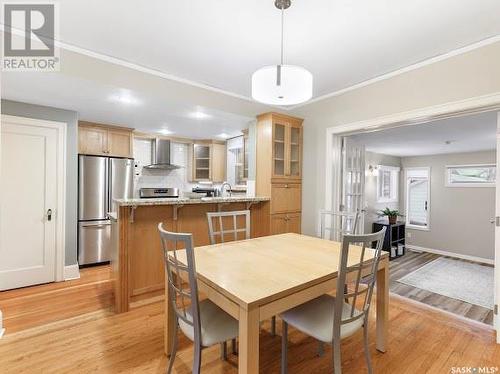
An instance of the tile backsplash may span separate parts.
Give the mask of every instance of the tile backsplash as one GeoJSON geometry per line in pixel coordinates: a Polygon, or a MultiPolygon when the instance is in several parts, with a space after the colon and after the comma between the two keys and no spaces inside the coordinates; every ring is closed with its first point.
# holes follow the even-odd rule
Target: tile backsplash
{"type": "Polygon", "coordinates": [[[151,164],[151,151],[152,141],[148,139],[134,139],[134,146],[135,171],[134,182],[134,196],[138,197],[140,188],[156,188],[175,187],[179,188],[180,192],[191,191],[195,184],[188,182],[188,174],[190,165],[188,144],[171,142],[171,163],[180,166],[180,169],[170,170],[144,169],[143,166],[151,164]]]}

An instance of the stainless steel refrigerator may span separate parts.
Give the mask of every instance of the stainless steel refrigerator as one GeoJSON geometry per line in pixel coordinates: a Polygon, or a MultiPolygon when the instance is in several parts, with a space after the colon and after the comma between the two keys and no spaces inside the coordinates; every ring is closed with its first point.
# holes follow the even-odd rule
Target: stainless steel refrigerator
{"type": "Polygon", "coordinates": [[[111,223],[108,217],[108,212],[117,212],[117,206],[112,200],[118,198],[131,198],[133,194],[133,160],[129,159],[94,156],[80,155],[78,169],[79,182],[78,187],[78,265],[92,264],[110,261],[111,249],[111,223]]]}

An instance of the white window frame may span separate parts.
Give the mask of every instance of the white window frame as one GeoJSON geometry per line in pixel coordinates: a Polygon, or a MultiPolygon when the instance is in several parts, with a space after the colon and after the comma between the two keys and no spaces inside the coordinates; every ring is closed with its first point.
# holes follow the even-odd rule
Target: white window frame
{"type": "Polygon", "coordinates": [[[405,203],[406,213],[405,217],[406,221],[406,228],[424,231],[430,231],[431,225],[431,210],[432,206],[431,201],[431,167],[409,167],[404,169],[405,171],[405,203]],[[427,226],[425,227],[410,224],[409,213],[409,175],[413,171],[425,171],[427,174],[428,183],[427,200],[427,226]]]}
{"type": "Polygon", "coordinates": [[[398,202],[399,198],[399,178],[400,168],[398,167],[382,165],[377,165],[377,203],[393,203],[398,202]],[[383,197],[381,192],[380,181],[381,172],[388,171],[391,173],[390,180],[391,178],[391,197],[389,198],[383,197]]]}
{"type": "Polygon", "coordinates": [[[496,163],[488,163],[486,164],[478,164],[456,165],[445,165],[445,183],[446,187],[475,187],[473,188],[482,187],[496,187],[496,181],[491,182],[479,183],[450,183],[450,170],[453,168],[481,167],[492,167],[496,168],[496,163]]]}

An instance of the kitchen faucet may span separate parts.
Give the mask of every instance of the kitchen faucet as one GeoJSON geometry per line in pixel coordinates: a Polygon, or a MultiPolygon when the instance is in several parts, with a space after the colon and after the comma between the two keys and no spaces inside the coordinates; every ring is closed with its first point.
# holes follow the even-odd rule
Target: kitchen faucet
{"type": "Polygon", "coordinates": [[[229,191],[229,195],[231,198],[232,194],[232,191],[231,193],[232,188],[231,184],[226,181],[222,183],[220,187],[221,195],[222,198],[223,196],[225,186],[228,186],[229,188],[228,193],[229,191]]]}

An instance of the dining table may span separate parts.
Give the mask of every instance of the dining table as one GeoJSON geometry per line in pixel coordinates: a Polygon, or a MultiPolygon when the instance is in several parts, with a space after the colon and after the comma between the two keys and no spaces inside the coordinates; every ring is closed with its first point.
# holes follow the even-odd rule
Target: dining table
{"type": "MultiPolygon", "coordinates": [[[[259,372],[259,338],[261,322],[308,301],[336,290],[342,243],[294,233],[281,234],[199,247],[194,249],[198,291],[234,318],[239,321],[238,354],[238,373],[253,374],[259,372]]],[[[384,353],[387,349],[389,287],[389,256],[384,251],[380,259],[376,277],[376,349],[384,353]]],[[[170,354],[175,321],[175,312],[169,300],[169,288],[165,287],[166,292],[165,305],[165,327],[164,346],[166,355],[170,354]]],[[[348,267],[359,265],[361,248],[353,246],[349,250],[348,267]]],[[[375,250],[366,249],[364,263],[373,260],[375,250]]],[[[178,260],[186,265],[185,250],[179,249],[176,253],[178,260]]]]}

